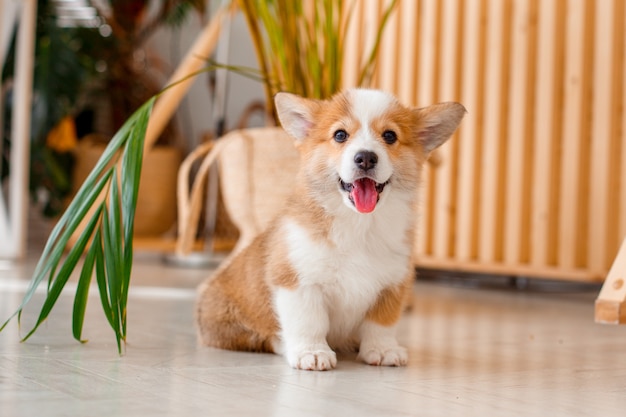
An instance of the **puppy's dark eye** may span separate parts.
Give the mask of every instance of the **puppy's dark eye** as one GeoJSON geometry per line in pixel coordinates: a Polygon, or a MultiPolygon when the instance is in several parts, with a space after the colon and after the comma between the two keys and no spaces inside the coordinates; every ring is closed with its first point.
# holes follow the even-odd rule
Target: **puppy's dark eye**
{"type": "Polygon", "coordinates": [[[397,136],[395,132],[390,130],[387,130],[383,132],[382,137],[383,139],[386,143],[391,145],[397,141],[397,136]]]}
{"type": "Polygon", "coordinates": [[[348,135],[346,131],[341,129],[339,130],[338,130],[334,133],[333,138],[337,143],[341,143],[345,142],[348,138],[348,135]]]}

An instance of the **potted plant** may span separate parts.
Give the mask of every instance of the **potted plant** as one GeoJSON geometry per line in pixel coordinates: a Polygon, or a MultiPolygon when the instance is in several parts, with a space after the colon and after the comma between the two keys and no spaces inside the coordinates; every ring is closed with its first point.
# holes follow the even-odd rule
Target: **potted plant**
{"type": "MultiPolygon", "coordinates": [[[[257,56],[266,94],[266,110],[274,118],[273,96],[280,91],[288,91],[305,97],[324,99],[343,89],[343,66],[345,39],[350,26],[360,23],[352,20],[352,13],[356,4],[339,0],[322,0],[310,2],[296,2],[288,0],[239,0],[240,6],[245,16],[257,56]]],[[[381,37],[390,14],[394,11],[397,0],[392,0],[384,9],[377,27],[375,40],[365,55],[360,67],[358,85],[367,86],[374,71],[381,37]]]]}

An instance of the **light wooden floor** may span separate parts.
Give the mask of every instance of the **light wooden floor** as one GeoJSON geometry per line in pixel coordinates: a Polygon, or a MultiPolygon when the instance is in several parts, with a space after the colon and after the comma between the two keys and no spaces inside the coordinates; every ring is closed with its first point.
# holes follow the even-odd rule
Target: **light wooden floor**
{"type": "MultiPolygon", "coordinates": [[[[292,370],[279,356],[222,351],[197,346],[193,321],[194,288],[207,271],[177,269],[165,266],[157,258],[145,257],[136,262],[129,304],[129,337],[126,355],[118,357],[113,336],[100,312],[99,300],[94,294],[90,300],[85,335],[91,341],[83,346],[72,340],[70,322],[72,297],[65,294],[49,320],[29,342],[20,344],[16,321],[0,334],[0,413],[1,417],[34,416],[344,416],[623,416],[626,409],[626,328],[593,324],[593,302],[599,287],[533,285],[520,291],[498,281],[476,280],[419,281],[415,286],[414,309],[401,320],[399,340],[409,349],[410,363],[406,368],[376,368],[357,363],[352,355],[341,356],[337,370],[321,373],[292,370]]],[[[0,262],[0,320],[4,320],[18,305],[33,264],[17,265],[0,262]]],[[[25,325],[34,321],[37,308],[29,308],[22,320],[25,325]]]]}

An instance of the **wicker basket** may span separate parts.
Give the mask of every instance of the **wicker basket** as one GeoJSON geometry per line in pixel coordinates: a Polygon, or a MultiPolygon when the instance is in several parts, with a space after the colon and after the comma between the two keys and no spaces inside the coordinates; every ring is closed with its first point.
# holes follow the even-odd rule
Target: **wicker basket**
{"type": "Polygon", "coordinates": [[[293,178],[297,173],[299,162],[299,155],[293,144],[293,140],[280,128],[272,127],[237,130],[229,133],[217,141],[202,145],[188,156],[180,167],[178,192],[179,228],[177,247],[177,253],[184,255],[190,252],[196,234],[203,203],[203,191],[208,172],[212,164],[219,162],[219,172],[221,195],[230,219],[239,230],[240,236],[233,253],[248,244],[258,233],[264,229],[279,211],[292,187],[293,178]],[[191,188],[188,179],[191,166],[202,158],[202,162],[191,188]]]}

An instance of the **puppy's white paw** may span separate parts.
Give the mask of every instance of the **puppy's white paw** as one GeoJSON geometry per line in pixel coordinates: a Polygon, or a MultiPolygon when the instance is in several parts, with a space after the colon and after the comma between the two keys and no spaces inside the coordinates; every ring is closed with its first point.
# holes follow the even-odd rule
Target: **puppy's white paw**
{"type": "Polygon", "coordinates": [[[287,357],[289,363],[293,368],[305,370],[325,371],[335,368],[337,361],[335,352],[326,347],[321,349],[306,349],[289,353],[287,357]]]}
{"type": "Polygon", "coordinates": [[[404,347],[398,346],[389,348],[379,347],[374,347],[363,350],[359,352],[358,358],[370,365],[377,366],[405,366],[408,361],[408,356],[407,351],[404,347]]]}

